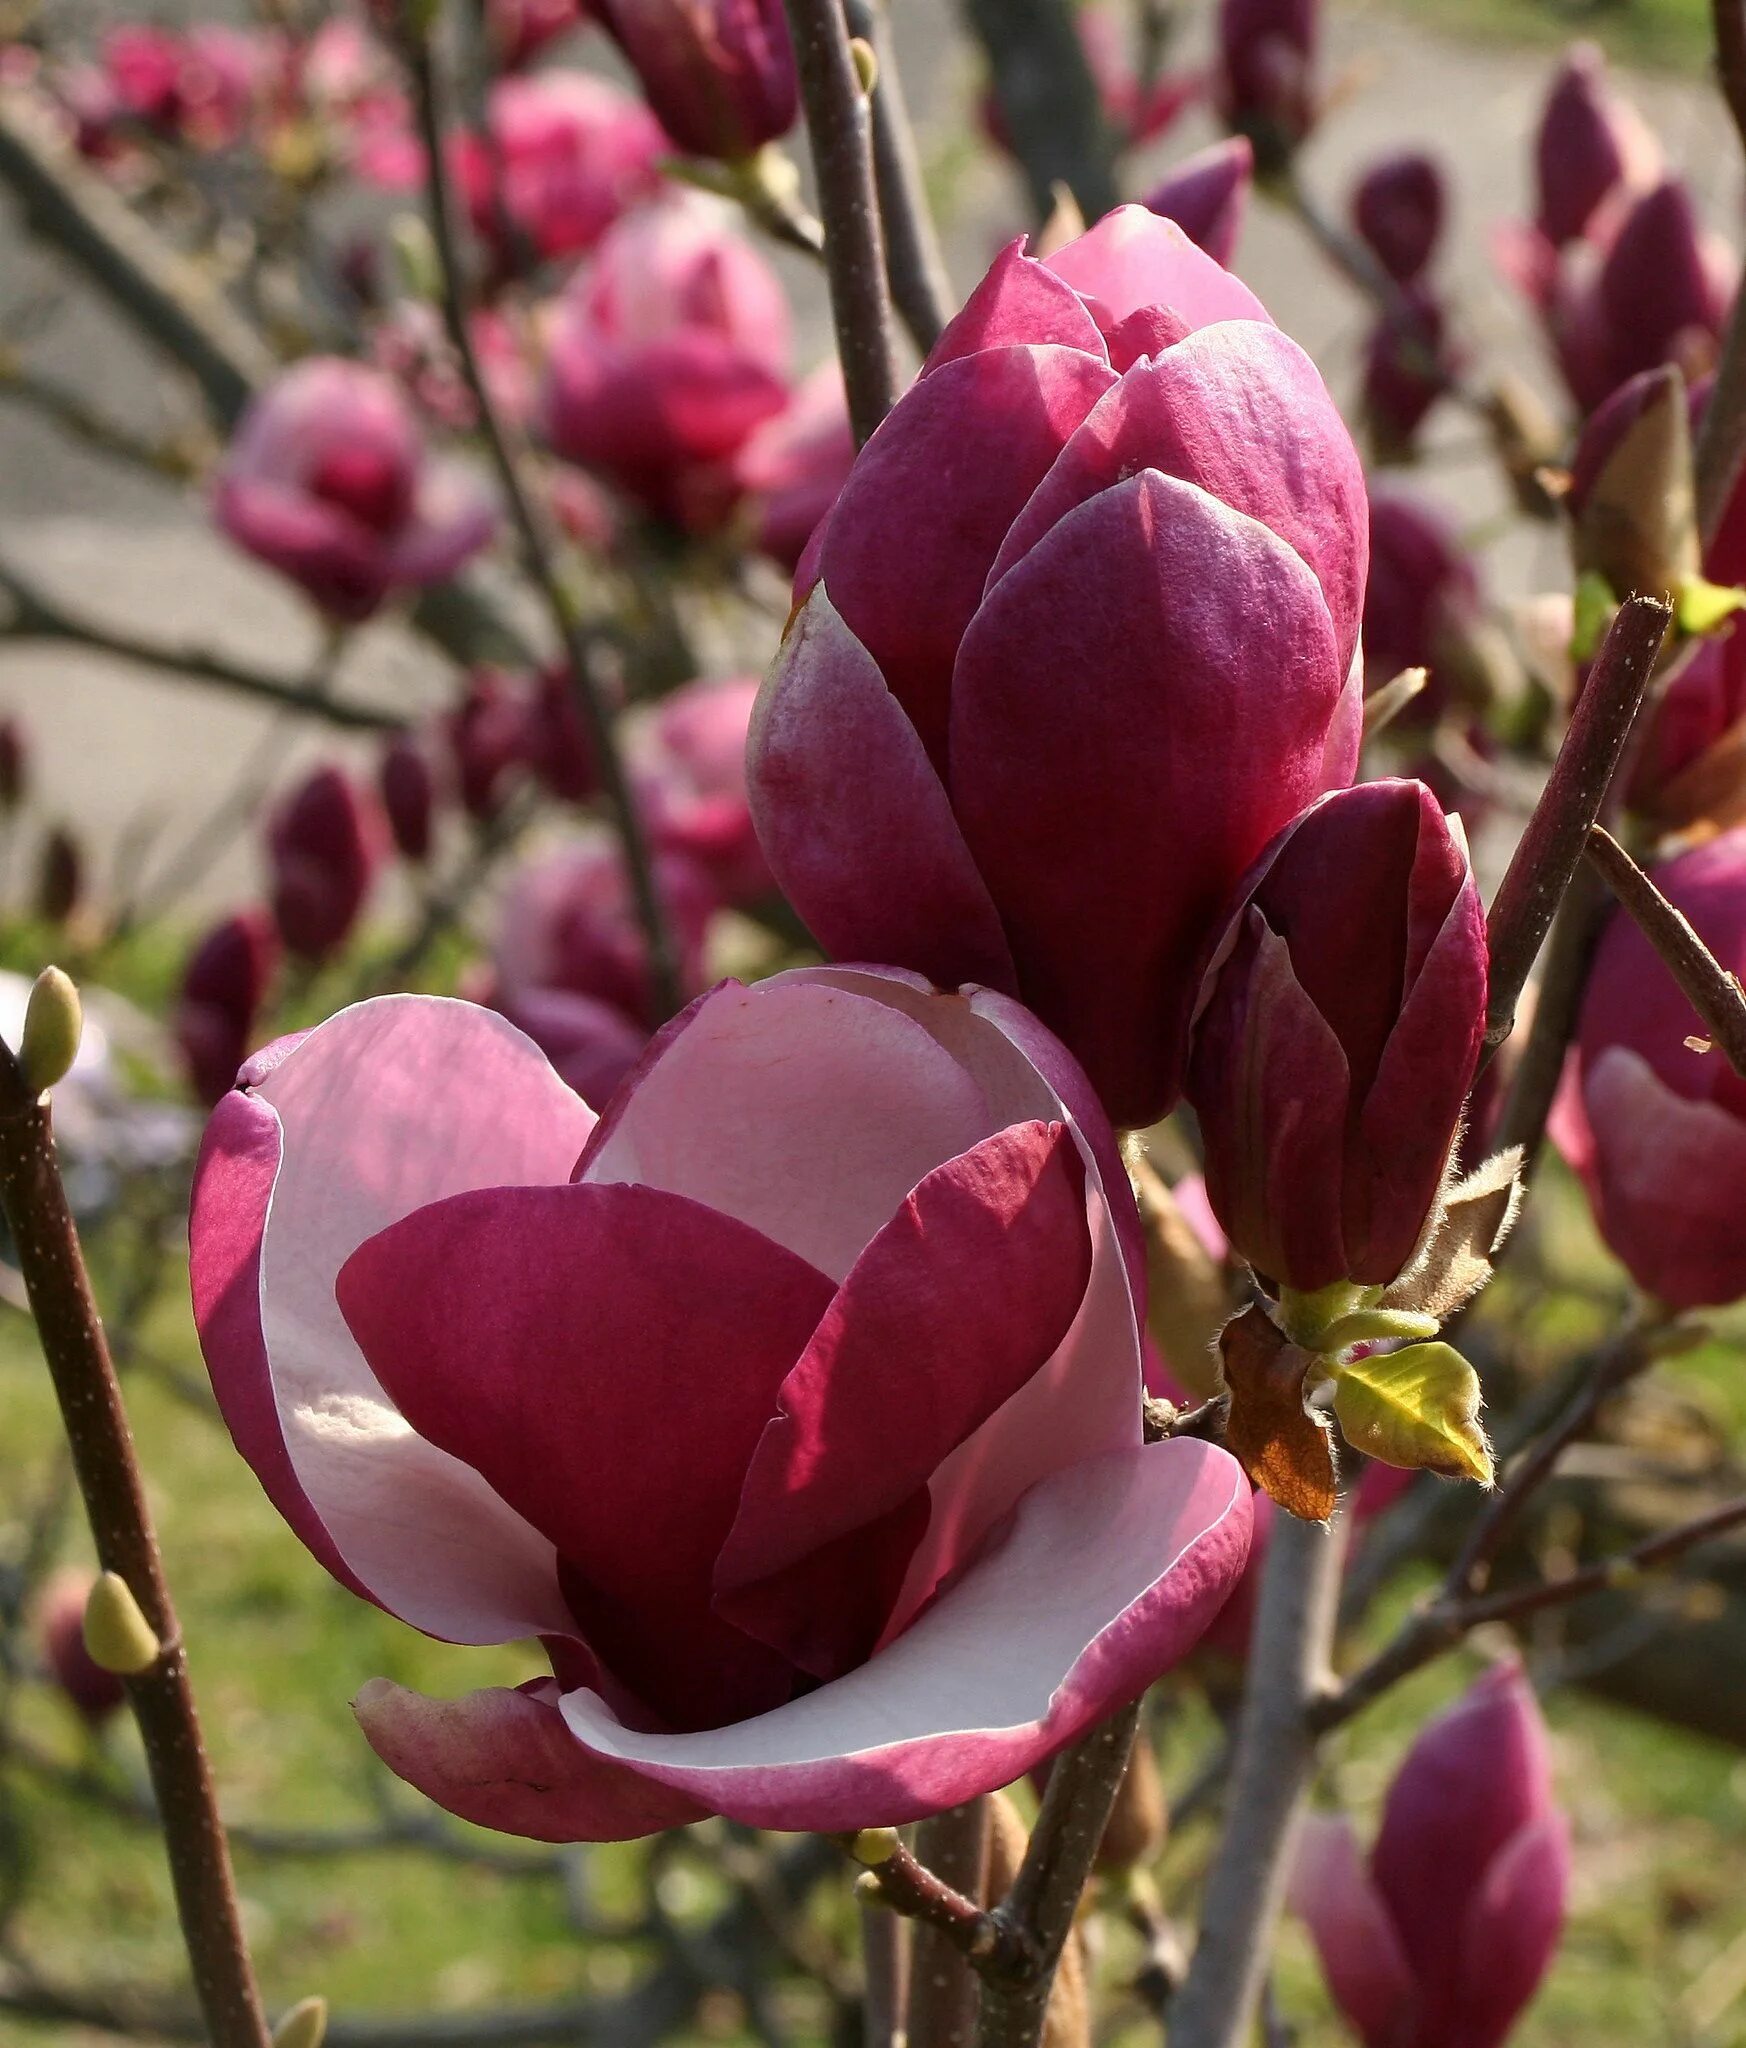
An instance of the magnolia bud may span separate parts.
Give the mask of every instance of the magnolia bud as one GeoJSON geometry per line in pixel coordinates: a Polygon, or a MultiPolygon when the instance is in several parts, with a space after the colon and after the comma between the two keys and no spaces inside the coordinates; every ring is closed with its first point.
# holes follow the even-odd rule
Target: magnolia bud
{"type": "Polygon", "coordinates": [[[1351,210],[1354,227],[1390,276],[1403,285],[1415,281],[1430,262],[1442,233],[1448,207],[1444,177],[1436,162],[1423,152],[1406,151],[1378,160],[1361,178],[1352,195],[1351,210]]]}
{"type": "Polygon", "coordinates": [[[1238,135],[1211,146],[1182,161],[1142,202],[1152,212],[1175,222],[1189,238],[1221,264],[1230,263],[1246,211],[1254,173],[1254,149],[1247,137],[1238,135]]]}
{"type": "Polygon", "coordinates": [[[44,1587],[37,1611],[37,1633],[47,1670],[72,1706],[94,1728],[125,1704],[125,1690],[119,1679],[94,1661],[84,1642],[84,1617],[94,1574],[71,1566],[54,1574],[44,1587]]]}
{"type": "Polygon", "coordinates": [[[66,924],[77,910],[83,897],[84,863],[79,844],[68,829],[58,826],[50,831],[43,843],[38,863],[35,909],[37,917],[45,923],[57,927],[66,924]]]}
{"type": "Polygon", "coordinates": [[[863,95],[870,97],[875,89],[878,76],[878,57],[873,45],[864,38],[856,37],[851,40],[850,49],[856,73],[863,95]]]}
{"type": "Polygon", "coordinates": [[[76,986],[60,968],[50,965],[38,976],[29,997],[18,1055],[25,1082],[34,1096],[54,1087],[73,1068],[82,1033],[82,1006],[76,986]]]}
{"type": "Polygon", "coordinates": [[[1677,370],[1665,364],[1628,380],[1592,415],[1581,435],[1572,467],[1568,503],[1574,519],[1573,549],[1578,575],[1600,575],[1616,600],[1636,594],[1674,598],[1700,570],[1686,385],[1677,370]]]}
{"type": "Polygon", "coordinates": [[[162,1653],[162,1645],[125,1580],[117,1573],[105,1571],[94,1581],[86,1604],[83,1630],[85,1645],[94,1662],[102,1669],[126,1677],[136,1677],[151,1669],[162,1653]]]}
{"type": "Polygon", "coordinates": [[[434,776],[426,751],[408,734],[397,735],[383,754],[378,767],[378,787],[396,848],[407,860],[422,864],[431,852],[436,790],[434,776]]]}
{"type": "Polygon", "coordinates": [[[328,2009],[326,2000],[319,1996],[310,1996],[300,2001],[287,2011],[273,2030],[272,2038],[273,2048],[320,2048],[327,2032],[328,2009]]]}
{"type": "Polygon", "coordinates": [[[18,720],[9,717],[0,720],[0,812],[12,812],[22,804],[28,785],[28,750],[24,729],[18,720]]]}

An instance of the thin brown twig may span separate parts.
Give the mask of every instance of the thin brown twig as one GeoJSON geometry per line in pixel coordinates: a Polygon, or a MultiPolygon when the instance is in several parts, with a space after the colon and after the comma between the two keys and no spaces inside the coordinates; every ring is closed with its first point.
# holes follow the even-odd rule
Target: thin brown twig
{"type": "MultiPolygon", "coordinates": [[[[916,1928],[911,1950],[906,2034],[913,2048],[968,2048],[974,2036],[978,2003],[978,1979],[962,1948],[950,1935],[923,1923],[916,1928]]],[[[973,1799],[921,1823],[915,1832],[915,1855],[924,1867],[973,1902],[987,1897],[991,1812],[988,1798],[973,1799]]]]}
{"type": "Polygon", "coordinates": [[[1746,1077],[1746,999],[1736,978],[1724,969],[1686,917],[1664,895],[1653,880],[1609,833],[1597,825],[1591,830],[1586,855],[1666,965],[1704,1023],[1712,1039],[1737,1074],[1746,1077]]]}
{"type": "Polygon", "coordinates": [[[1614,619],[1577,704],[1548,780],[1488,912],[1489,988],[1485,1044],[1492,1051],[1510,1035],[1521,991],[1583,854],[1589,832],[1599,814],[1649,682],[1672,613],[1668,604],[1639,594],[1626,600],[1614,619]]]}
{"type": "Polygon", "coordinates": [[[824,252],[835,333],[847,391],[848,408],[857,443],[863,445],[897,401],[899,386],[890,325],[883,235],[874,163],[871,108],[855,65],[842,0],[785,0],[812,154],[825,237],[824,252]]]}
{"type": "Polygon", "coordinates": [[[10,1227],[101,1565],[125,1581],[162,1647],[156,1661],[127,1684],[160,1812],[174,1889],[195,1987],[213,2048],[268,2048],[268,2034],[242,1928],[229,1854],[189,1681],[185,1649],[164,1573],[124,1406],[55,1157],[49,1097],[33,1095],[14,1054],[0,1047],[0,1203],[10,1227]]]}
{"type": "Polygon", "coordinates": [[[525,450],[512,445],[509,430],[490,391],[474,348],[446,160],[439,85],[428,36],[412,21],[410,0],[402,9],[402,55],[413,84],[418,127],[425,154],[425,198],[438,261],[445,326],[458,359],[519,540],[527,571],[542,599],[567,664],[571,688],[589,734],[605,800],[615,826],[648,956],[651,987],[662,1016],[672,1015],[681,1003],[677,950],[655,876],[653,856],[623,759],[611,711],[595,672],[594,650],[560,574],[557,541],[548,510],[530,486],[525,450]]]}
{"type": "MultiPolygon", "coordinates": [[[[1003,1950],[1003,1934],[990,1912],[925,1866],[909,1848],[899,1842],[892,1854],[870,1869],[878,1899],[891,1910],[934,1929],[981,1968],[1003,1950]]],[[[846,1848],[854,1838],[842,1836],[841,1843],[846,1848]]],[[[874,1886],[868,1886],[869,1897],[874,1895],[874,1886]]]]}
{"type": "Polygon", "coordinates": [[[952,313],[951,286],[926,189],[890,28],[887,0],[846,0],[851,32],[868,42],[876,54],[877,76],[872,99],[872,140],[887,276],[893,303],[920,354],[928,354],[952,313]]]}

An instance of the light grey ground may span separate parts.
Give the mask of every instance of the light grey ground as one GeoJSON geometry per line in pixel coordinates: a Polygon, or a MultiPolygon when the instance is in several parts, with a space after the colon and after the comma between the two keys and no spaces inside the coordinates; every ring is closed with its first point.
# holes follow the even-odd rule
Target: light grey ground
{"type": "MultiPolygon", "coordinates": [[[[79,450],[11,402],[0,402],[0,549],[65,599],[123,628],[191,639],[286,669],[313,657],[317,637],[307,612],[280,584],[210,535],[198,506],[79,450]]],[[[1489,225],[1525,204],[1527,137],[1550,64],[1546,55],[1463,45],[1334,0],[1331,62],[1344,102],[1306,155],[1306,180],[1332,204],[1341,202],[1355,170],[1380,150],[1414,144],[1436,150],[1452,172],[1457,209],[1445,275],[1477,354],[1506,356],[1552,391],[1533,336],[1487,259],[1489,225]]],[[[267,728],[253,708],[189,684],[157,681],[91,656],[0,643],[0,707],[23,712],[37,740],[40,788],[105,861],[131,823],[147,813],[174,817],[184,833],[234,780],[267,728]]],[[[948,254],[960,293],[1022,219],[1019,188],[1002,165],[964,141],[976,72],[952,10],[941,0],[893,0],[905,76],[928,153],[949,193],[948,254]]],[[[1237,262],[1284,327],[1312,349],[1342,403],[1351,397],[1364,309],[1291,222],[1256,205],[1237,262]]],[[[70,282],[39,359],[120,416],[146,426],[169,418],[156,369],[127,332],[70,282]]],[[[1718,106],[1700,85],[1632,79],[1630,89],[1718,227],[1737,229],[1740,184],[1735,146],[1718,106]]],[[[430,701],[444,683],[435,659],[399,629],[384,624],[366,634],[346,664],[352,687],[410,706],[430,701]]],[[[1423,482],[1476,527],[1500,510],[1499,490],[1468,423],[1445,408],[1423,482]]],[[[33,298],[57,276],[55,259],[26,245],[9,213],[0,213],[0,312],[33,298]]],[[[1556,541],[1519,530],[1490,552],[1497,586],[1516,592],[1559,581],[1556,541]]],[[[1213,137],[1211,118],[1197,110],[1133,167],[1136,194],[1172,160],[1213,137]]],[[[822,287],[803,265],[791,264],[805,362],[827,346],[822,287]]],[[[221,902],[252,886],[247,839],[208,876],[203,896],[221,902]]],[[[328,735],[307,735],[301,745],[332,747],[328,735]]]]}

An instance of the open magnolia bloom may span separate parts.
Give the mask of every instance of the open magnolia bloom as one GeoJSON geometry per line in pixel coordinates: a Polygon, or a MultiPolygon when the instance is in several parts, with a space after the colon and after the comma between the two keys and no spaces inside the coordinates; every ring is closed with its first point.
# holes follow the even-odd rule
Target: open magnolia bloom
{"type": "Polygon", "coordinates": [[[340,1580],[426,1633],[464,1643],[543,1638],[554,1677],[439,1703],[376,1680],[356,1702],[367,1737],[394,1770],[462,1817],[547,1840],[625,1838],[713,1813],[786,1829],[842,1829],[914,1819],[1013,1780],[1149,1684],[1191,1648],[1242,1570],[1251,1529],[1248,1489],[1232,1458],[1200,1442],[1141,1442],[1137,1221],[1108,1126],[1074,1063],[1022,1008],[983,989],[949,997],[891,969],[814,969],[715,989],[665,1028],[599,1119],[530,1042],[497,1015],[436,998],[386,996],[259,1055],[214,1115],[197,1175],[192,1224],[195,1313],[231,1433],[294,1530],[340,1580]]]}

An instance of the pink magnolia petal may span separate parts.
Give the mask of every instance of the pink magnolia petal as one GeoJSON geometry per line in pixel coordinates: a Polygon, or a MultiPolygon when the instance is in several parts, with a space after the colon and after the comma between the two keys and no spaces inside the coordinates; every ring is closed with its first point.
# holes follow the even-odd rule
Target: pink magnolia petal
{"type": "Polygon", "coordinates": [[[431,463],[422,472],[414,515],[395,539],[389,555],[390,574],[397,583],[420,585],[446,579],[490,541],[496,524],[496,508],[478,480],[458,465],[431,463]]]}
{"type": "Polygon", "coordinates": [[[1078,1054],[1114,1122],[1141,1126],[1164,1112],[1178,1091],[1201,954],[1237,882],[1274,833],[1320,790],[1325,736],[1345,679],[1322,591],[1304,561],[1268,530],[1193,486],[1148,470],[1070,512],[992,589],[964,638],[953,687],[953,803],[978,867],[1002,909],[1025,1000],[1078,1054]],[[1256,740],[1256,703],[1267,705],[1265,745],[1256,740]],[[1094,898],[1081,885],[1087,872],[1108,878],[1094,898]]]}
{"type": "Polygon", "coordinates": [[[1249,1489],[1234,1461],[1216,1447],[1178,1441],[1109,1454],[1057,1474],[1027,1495],[1005,1532],[908,1632],[854,1672],[763,1716],[719,1730],[667,1737],[625,1729],[588,1691],[565,1695],[564,1715],[580,1742],[738,1820],[793,1830],[833,1830],[905,1822],[1007,1784],[1138,1693],[1187,1653],[1234,1583],[1246,1556],[1250,1524],[1249,1489]]]}
{"type": "Polygon", "coordinates": [[[227,473],[220,478],[214,500],[219,524],[231,540],[306,588],[313,600],[335,616],[355,623],[369,616],[383,601],[391,580],[387,554],[380,538],[346,513],[274,477],[227,473]]]}
{"type": "Polygon", "coordinates": [[[255,1138],[257,1170],[233,1183],[205,1181],[223,1157],[213,1153],[195,1193],[192,1263],[197,1298],[209,1304],[200,1329],[213,1380],[248,1390],[228,1397],[258,1405],[270,1394],[292,1473],[345,1565],[381,1604],[426,1632],[462,1641],[498,1641],[574,1628],[558,1589],[553,1549],[470,1469],[416,1436],[392,1406],[348,1331],[333,1292],[338,1270],[362,1241],[426,1203],[480,1185],[562,1183],[594,1120],[529,1040],[496,1014],[436,997],[391,996],[356,1005],[250,1064],[254,1104],[277,1119],[281,1152],[269,1188],[263,1138],[255,1138]],[[258,1239],[258,1335],[234,1306],[240,1242],[258,1239]]]}
{"type": "Polygon", "coordinates": [[[632,1181],[682,1194],[749,1225],[839,1282],[925,1174],[992,1133],[976,1081],[921,1026],[888,1005],[839,988],[783,978],[748,989],[729,982],[702,999],[654,1049],[577,1169],[584,1182],[632,1181]]]}
{"type": "Polygon", "coordinates": [[[991,586],[1075,505],[1144,467],[1182,478],[1269,527],[1297,551],[1316,573],[1334,621],[1342,665],[1351,661],[1358,637],[1368,555],[1368,498],[1358,454],[1313,363],[1297,344],[1271,326],[1237,319],[1206,328],[1127,372],[1089,413],[1008,533],[990,575],[991,586]]]}
{"type": "Polygon", "coordinates": [[[420,1209],[361,1245],[338,1274],[337,1295],[347,1323],[389,1395],[420,1435],[470,1466],[556,1546],[582,1634],[611,1671],[673,1724],[736,1718],[788,1696],[789,1663],[718,1619],[712,1609],[712,1569],[734,1519],[743,1477],[786,1377],[832,1299],[832,1284],[804,1262],[730,1216],[647,1186],[564,1185],[478,1189],[420,1209]]]}
{"type": "Polygon", "coordinates": [[[1169,307],[1196,328],[1227,320],[1250,320],[1271,324],[1270,317],[1253,293],[1190,240],[1177,224],[1132,204],[1114,208],[1088,231],[1046,259],[1048,267],[1081,293],[1098,301],[1118,323],[1140,307],[1155,304],[1169,307]]]}
{"type": "Polygon", "coordinates": [[[1090,1274],[1091,1242],[1085,1227],[1084,1168],[1066,1126],[1031,1122],[1009,1127],[928,1175],[861,1256],[779,1392],[777,1416],[763,1429],[716,1573],[719,1609],[823,1679],[863,1662],[878,1639],[920,1531],[904,1521],[894,1533],[906,1538],[882,1603],[856,1601],[859,1572],[842,1573],[836,1600],[820,1607],[784,1576],[820,1547],[880,1521],[926,1488],[939,1463],[1036,1374],[1054,1352],[1079,1310],[1090,1274]]]}
{"type": "Polygon", "coordinates": [[[1746,1187],[1746,1124],[1714,1103],[1690,1101],[1667,1088],[1640,1053],[1615,1045],[1604,1050],[1584,1075],[1583,1094],[1594,1150],[1591,1182],[1597,1193],[1597,1221],[1607,1243],[1646,1292],[1677,1309],[1731,1303],[1746,1294],[1746,1235],[1741,1228],[1741,1190],[1746,1187]]]}
{"type": "Polygon", "coordinates": [[[969,854],[937,771],[869,653],[851,633],[823,589],[815,589],[792,626],[754,710],[747,744],[747,775],[753,815],[770,868],[826,952],[904,962],[947,986],[966,976],[1011,989],[1015,984],[1011,959],[996,910],[969,854]]]}
{"type": "Polygon", "coordinates": [[[1462,1935],[1458,2001],[1441,2042],[1428,2041],[1425,2048],[1501,2048],[1550,1967],[1563,1930],[1571,1857],[1568,1822],[1561,1813],[1550,1813],[1524,1827],[1496,1854],[1473,1901],[1462,1935]]]}
{"type": "Polygon", "coordinates": [[[1077,349],[1052,345],[992,348],[943,364],[912,387],[866,445],[834,507],[820,562],[823,585],[851,631],[868,650],[938,766],[943,766],[954,657],[1007,529],[1078,424],[1115,377],[1105,361],[1077,349]]]}
{"type": "Polygon", "coordinates": [[[1306,1925],[1316,1946],[1331,1996],[1366,2048],[1394,2048],[1402,2039],[1416,1997],[1414,1979],[1383,1901],[1371,1880],[1347,1817],[1313,1812],[1301,1824],[1289,1882],[1289,1907],[1306,1925]]]}
{"type": "Polygon", "coordinates": [[[925,374],[963,356],[993,347],[1053,343],[1075,348],[1102,359],[1107,353],[1103,338],[1083,299],[1048,264],[1028,256],[1023,236],[1005,248],[936,341],[924,367],[925,374]]]}
{"type": "Polygon", "coordinates": [[[707,1808],[585,1748],[571,1735],[557,1706],[557,1685],[548,1679],[520,1689],[491,1688],[454,1700],[434,1700],[377,1678],[365,1685],[352,1705],[368,1742],[387,1768],[452,1814],[480,1826],[545,1842],[628,1840],[703,1818],[707,1808]]]}

